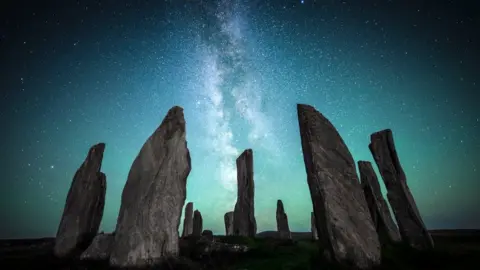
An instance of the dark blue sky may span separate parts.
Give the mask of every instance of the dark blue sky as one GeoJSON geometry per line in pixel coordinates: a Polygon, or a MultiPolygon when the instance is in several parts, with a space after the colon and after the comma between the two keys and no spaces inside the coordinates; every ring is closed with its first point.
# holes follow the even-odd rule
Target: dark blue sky
{"type": "Polygon", "coordinates": [[[372,1],[238,1],[66,1],[2,1],[0,9],[0,124],[2,128],[0,194],[0,238],[51,236],[55,234],[71,179],[92,144],[106,142],[103,170],[107,176],[107,195],[102,230],[111,231],[115,226],[122,191],[131,164],[143,143],[159,124],[170,107],[177,105],[184,107],[187,124],[187,138],[192,158],[192,171],[188,179],[187,196],[203,214],[205,227],[223,234],[223,214],[232,209],[236,198],[235,159],[243,149],[253,148],[256,186],[256,213],[259,231],[274,229],[276,200],[283,199],[292,230],[309,231],[311,205],[302,156],[295,107],[297,103],[306,103],[314,106],[333,122],[345,140],[355,159],[373,161],[368,149],[370,133],[391,127],[410,187],[427,226],[431,228],[480,228],[479,194],[480,188],[480,71],[479,8],[475,1],[372,1]]]}

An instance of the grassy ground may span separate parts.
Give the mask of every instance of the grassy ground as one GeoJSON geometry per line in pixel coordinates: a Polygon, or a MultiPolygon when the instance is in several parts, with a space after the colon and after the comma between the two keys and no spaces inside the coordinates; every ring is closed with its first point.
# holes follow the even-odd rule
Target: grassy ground
{"type": "MultiPolygon", "coordinates": [[[[250,251],[244,254],[213,253],[203,257],[191,259],[185,258],[165,263],[163,267],[156,267],[156,269],[187,269],[191,270],[198,269],[221,270],[297,270],[330,269],[335,270],[340,268],[330,265],[321,259],[318,245],[310,240],[285,241],[272,238],[262,238],[252,239],[240,237],[226,237],[218,236],[217,241],[233,244],[242,244],[250,246],[250,251]]],[[[396,270],[459,269],[463,270],[478,269],[478,259],[480,259],[480,234],[455,234],[441,232],[443,233],[432,234],[435,242],[435,249],[427,252],[416,252],[401,246],[390,246],[383,249],[382,259],[383,264],[375,270],[387,269],[396,270]]],[[[18,243],[14,245],[6,246],[0,245],[0,269],[82,269],[108,269],[108,264],[104,262],[89,263],[87,264],[76,261],[59,261],[54,259],[50,252],[52,245],[51,241],[47,244],[30,244],[27,249],[25,244],[18,243]],[[34,248],[38,245],[42,248],[34,248]]]]}

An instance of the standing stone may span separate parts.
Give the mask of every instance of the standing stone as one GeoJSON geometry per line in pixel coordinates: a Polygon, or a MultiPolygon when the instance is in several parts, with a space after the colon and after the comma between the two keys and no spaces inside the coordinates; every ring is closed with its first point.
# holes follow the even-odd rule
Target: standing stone
{"type": "Polygon", "coordinates": [[[188,202],[185,208],[185,214],[184,218],[183,227],[182,237],[185,237],[191,235],[193,231],[193,204],[192,202],[188,202]]]}
{"type": "Polygon", "coordinates": [[[393,220],[388,208],[388,206],[382,195],[379,182],[371,163],[366,161],[359,161],[358,166],[360,174],[361,182],[364,193],[372,219],[375,226],[381,242],[383,244],[397,243],[402,240],[397,227],[393,220]]]}
{"type": "Polygon", "coordinates": [[[369,148],[379,169],[387,190],[387,196],[397,221],[402,240],[414,248],[419,249],[429,249],[434,247],[433,241],[422,219],[413,197],[407,184],[406,177],[398,158],[391,130],[387,129],[372,134],[369,148]]]}
{"type": "Polygon", "coordinates": [[[225,230],[226,236],[230,236],[233,235],[233,228],[234,212],[232,211],[228,212],[224,215],[225,230]]]}
{"type": "Polygon", "coordinates": [[[201,235],[202,235],[203,238],[209,241],[213,241],[214,239],[213,232],[210,230],[204,230],[201,235]]]}
{"type": "Polygon", "coordinates": [[[247,149],[236,159],[237,173],[237,201],[234,210],[234,222],[233,227],[234,235],[240,236],[255,237],[257,229],[256,225],[256,221],[254,213],[254,189],[253,166],[253,153],[251,149],[247,149]]]}
{"type": "Polygon", "coordinates": [[[277,224],[277,230],[281,239],[291,239],[291,233],[289,229],[288,218],[287,214],[285,212],[283,203],[281,200],[277,200],[276,218],[277,224]]]}
{"type": "Polygon", "coordinates": [[[202,233],[203,229],[203,219],[201,214],[200,211],[196,210],[195,209],[193,216],[193,230],[192,235],[195,237],[200,237],[202,233]]]}
{"type": "Polygon", "coordinates": [[[91,147],[85,160],[75,174],[68,193],[63,213],[56,236],[54,250],[55,257],[64,258],[74,254],[75,253],[84,251],[90,244],[97,233],[102,219],[104,208],[106,188],[106,176],[100,171],[105,147],[105,143],[100,143],[91,147]]]}
{"type": "Polygon", "coordinates": [[[380,263],[380,243],[368,209],[366,201],[359,182],[353,157],[335,127],[320,113],[311,106],[298,104],[297,108],[303,153],[309,187],[311,195],[320,245],[324,247],[324,254],[326,258],[338,263],[363,269],[371,267],[380,263]]]}
{"type": "Polygon", "coordinates": [[[314,213],[315,212],[311,212],[311,226],[312,238],[313,240],[317,240],[319,239],[318,234],[318,232],[316,226],[315,222],[316,224],[314,213]]]}
{"type": "Polygon", "coordinates": [[[141,267],[156,264],[171,256],[177,256],[179,252],[179,237],[178,230],[182,209],[185,203],[187,178],[191,169],[191,163],[189,151],[187,147],[184,115],[181,107],[175,106],[169,110],[161,124],[147,140],[133,162],[122,194],[121,205],[117,222],[115,237],[110,258],[110,265],[114,267],[141,267]]]}

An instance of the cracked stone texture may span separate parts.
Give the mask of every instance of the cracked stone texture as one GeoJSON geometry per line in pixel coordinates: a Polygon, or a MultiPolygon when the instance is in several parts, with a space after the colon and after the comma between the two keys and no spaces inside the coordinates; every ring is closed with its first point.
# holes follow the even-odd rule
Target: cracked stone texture
{"type": "Polygon", "coordinates": [[[225,230],[225,234],[228,236],[234,235],[233,234],[233,226],[234,212],[232,211],[228,212],[224,215],[225,230]]]}
{"type": "Polygon", "coordinates": [[[360,174],[361,183],[369,209],[373,221],[382,244],[398,243],[402,240],[397,226],[394,222],[390,213],[387,203],[383,197],[377,177],[371,163],[367,161],[359,161],[358,166],[360,174]]]}
{"type": "Polygon", "coordinates": [[[423,221],[413,197],[407,184],[406,176],[400,163],[396,150],[391,129],[386,129],[372,134],[369,148],[377,165],[386,187],[387,191],[387,197],[389,201],[396,219],[402,240],[407,243],[412,247],[420,250],[434,248],[434,243],[423,221]]]}
{"type": "Polygon", "coordinates": [[[110,265],[114,267],[142,267],[160,263],[168,257],[177,256],[179,252],[179,235],[178,230],[182,211],[186,197],[187,178],[191,169],[191,161],[186,139],[186,131],[184,115],[181,107],[175,106],[170,109],[160,125],[147,140],[133,162],[122,194],[121,205],[117,222],[115,237],[110,258],[110,265]]]}
{"type": "Polygon", "coordinates": [[[86,158],[75,174],[68,193],[63,213],[56,236],[54,250],[55,257],[64,258],[70,256],[77,252],[82,252],[88,247],[98,231],[103,214],[104,208],[106,189],[106,176],[100,171],[102,163],[105,147],[105,143],[99,143],[90,148],[86,158]]]}
{"type": "Polygon", "coordinates": [[[234,210],[234,224],[233,228],[234,234],[238,236],[255,237],[257,230],[256,221],[254,211],[254,198],[253,157],[253,153],[251,149],[247,149],[236,159],[237,173],[237,199],[234,210]]]}
{"type": "Polygon", "coordinates": [[[108,260],[108,259],[110,255],[110,251],[111,245],[114,239],[114,235],[110,234],[98,234],[93,240],[89,247],[81,254],[80,259],[83,260],[108,260]]]}
{"type": "Polygon", "coordinates": [[[323,252],[324,256],[331,261],[346,265],[351,265],[360,269],[365,269],[381,263],[381,251],[379,239],[368,209],[367,203],[359,182],[353,157],[338,132],[328,119],[310,105],[297,104],[297,108],[302,147],[308,183],[313,205],[314,213],[319,239],[319,244],[324,247],[323,252]]]}
{"type": "Polygon", "coordinates": [[[281,200],[277,200],[276,218],[277,224],[277,230],[281,239],[291,239],[291,233],[289,227],[287,214],[285,212],[283,203],[281,200]]]}
{"type": "Polygon", "coordinates": [[[202,233],[203,229],[203,219],[200,211],[196,210],[195,209],[193,216],[193,230],[192,235],[195,237],[200,237],[202,233]]]}
{"type": "Polygon", "coordinates": [[[193,231],[193,204],[192,202],[188,202],[185,208],[185,213],[183,225],[182,237],[185,237],[191,235],[193,231]]]}

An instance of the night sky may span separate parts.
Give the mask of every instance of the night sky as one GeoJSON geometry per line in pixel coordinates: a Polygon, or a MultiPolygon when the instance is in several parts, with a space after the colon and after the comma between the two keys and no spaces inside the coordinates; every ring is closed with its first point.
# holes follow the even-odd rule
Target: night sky
{"type": "Polygon", "coordinates": [[[392,128],[400,160],[406,173],[409,185],[428,228],[480,228],[480,30],[480,10],[476,1],[262,1],[161,1],[9,1],[0,3],[0,123],[1,129],[0,238],[42,237],[55,235],[71,180],[93,143],[106,142],[106,147],[102,170],[107,176],[106,204],[101,229],[107,232],[115,228],[122,192],[131,164],[145,141],[159,125],[168,110],[175,105],[183,106],[187,125],[187,138],[192,160],[192,170],[188,178],[187,197],[202,212],[205,228],[224,234],[223,214],[232,210],[236,199],[236,157],[246,148],[253,148],[255,177],[255,210],[259,231],[276,229],[275,212],[277,199],[283,199],[292,231],[309,231],[312,207],[302,155],[296,112],[296,103],[312,104],[336,126],[356,160],[374,161],[368,148],[371,133],[387,128],[392,128]]]}

